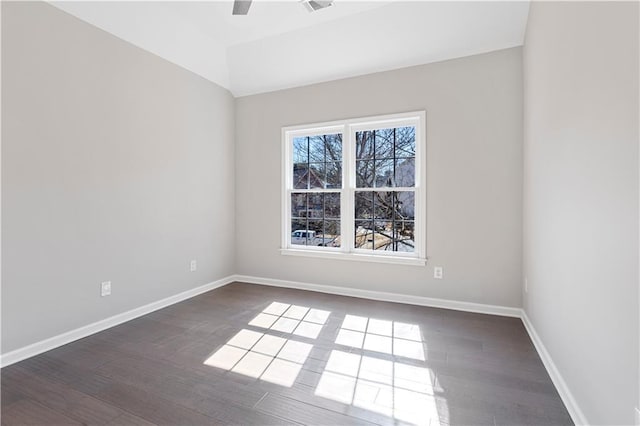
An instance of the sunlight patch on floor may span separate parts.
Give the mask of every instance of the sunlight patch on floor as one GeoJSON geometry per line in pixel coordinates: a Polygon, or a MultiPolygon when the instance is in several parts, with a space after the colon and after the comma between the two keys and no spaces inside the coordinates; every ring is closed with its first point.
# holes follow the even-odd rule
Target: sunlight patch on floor
{"type": "Polygon", "coordinates": [[[377,352],[423,361],[425,360],[424,347],[420,330],[418,325],[351,315],[346,315],[335,341],[336,344],[377,352]]]}
{"type": "Polygon", "coordinates": [[[297,305],[293,305],[277,302],[273,302],[252,320],[249,325],[313,339],[317,338],[322,328],[329,316],[331,312],[297,305]]]}
{"type": "Polygon", "coordinates": [[[288,387],[292,386],[296,379],[313,346],[309,344],[253,331],[244,329],[239,332],[205,361],[204,364],[222,369],[288,387]]]}
{"type": "Polygon", "coordinates": [[[387,360],[340,351],[333,349],[315,391],[315,395],[376,412],[406,422],[418,425],[439,425],[440,423],[429,369],[387,360]]]}

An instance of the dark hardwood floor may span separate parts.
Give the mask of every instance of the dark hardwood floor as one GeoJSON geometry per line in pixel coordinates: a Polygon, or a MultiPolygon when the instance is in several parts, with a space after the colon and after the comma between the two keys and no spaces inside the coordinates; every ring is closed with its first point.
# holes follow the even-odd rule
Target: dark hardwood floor
{"type": "Polygon", "coordinates": [[[572,424],[571,419],[519,319],[365,300],[303,291],[234,283],[2,369],[1,378],[1,425],[49,425],[94,424],[107,425],[310,424],[335,425],[342,424],[511,425],[543,425],[572,424]]]}

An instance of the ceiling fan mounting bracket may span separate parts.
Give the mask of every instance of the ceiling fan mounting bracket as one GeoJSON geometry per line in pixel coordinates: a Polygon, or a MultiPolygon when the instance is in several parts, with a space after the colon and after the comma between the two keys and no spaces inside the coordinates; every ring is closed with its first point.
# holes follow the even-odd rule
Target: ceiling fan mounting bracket
{"type": "MultiPolygon", "coordinates": [[[[301,0],[301,2],[306,9],[310,12],[314,12],[323,9],[327,8],[333,5],[333,0],[301,0]]],[[[232,14],[235,15],[241,15],[239,16],[247,15],[252,4],[252,0],[235,0],[234,2],[232,14]]]]}

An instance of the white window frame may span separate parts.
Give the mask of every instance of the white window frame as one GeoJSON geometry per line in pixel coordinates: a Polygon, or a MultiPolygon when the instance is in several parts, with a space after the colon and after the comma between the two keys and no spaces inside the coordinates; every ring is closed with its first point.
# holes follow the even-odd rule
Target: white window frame
{"type": "Polygon", "coordinates": [[[416,265],[426,265],[426,169],[425,110],[404,113],[284,127],[282,129],[282,169],[281,254],[286,255],[314,257],[416,265]],[[414,253],[382,251],[354,248],[354,225],[355,221],[354,198],[355,191],[379,191],[381,188],[356,188],[355,169],[355,136],[358,131],[398,127],[415,125],[415,186],[410,188],[389,188],[394,191],[413,191],[415,195],[415,215],[414,222],[415,247],[414,253]],[[303,192],[316,193],[327,192],[340,193],[340,211],[341,247],[303,246],[291,244],[291,194],[303,192]],[[341,133],[343,146],[342,159],[342,188],[324,189],[320,188],[308,189],[293,189],[293,138],[303,136],[314,136],[341,133]]]}

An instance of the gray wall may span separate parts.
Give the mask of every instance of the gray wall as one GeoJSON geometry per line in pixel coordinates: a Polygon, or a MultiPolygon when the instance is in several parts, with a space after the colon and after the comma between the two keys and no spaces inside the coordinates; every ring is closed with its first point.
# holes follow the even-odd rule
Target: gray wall
{"type": "Polygon", "coordinates": [[[4,353],[23,346],[224,277],[234,272],[234,147],[234,99],[226,90],[45,4],[2,2],[2,349],[4,353]],[[100,282],[111,279],[114,293],[106,298],[99,297],[100,282]],[[189,273],[189,260],[198,260],[198,271],[189,273]]]}
{"type": "Polygon", "coordinates": [[[524,298],[525,309],[559,370],[590,424],[632,424],[634,407],[638,397],[638,198],[638,3],[532,2],[524,51],[525,106],[524,243],[525,276],[528,280],[528,290],[524,298]]]}
{"type": "Polygon", "coordinates": [[[238,98],[236,104],[236,169],[237,273],[272,278],[517,307],[521,306],[522,200],[522,89],[521,48],[514,48],[481,55],[265,94],[238,98]],[[281,126],[408,111],[426,109],[427,147],[427,266],[411,266],[283,256],[279,253],[281,202],[281,126]],[[433,280],[434,265],[444,266],[444,280],[433,280]]]}

